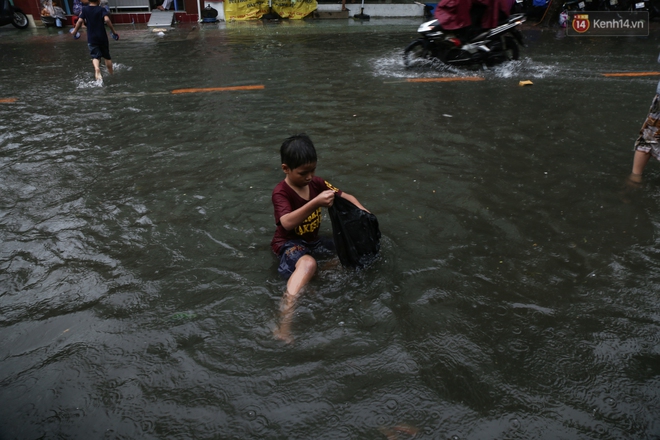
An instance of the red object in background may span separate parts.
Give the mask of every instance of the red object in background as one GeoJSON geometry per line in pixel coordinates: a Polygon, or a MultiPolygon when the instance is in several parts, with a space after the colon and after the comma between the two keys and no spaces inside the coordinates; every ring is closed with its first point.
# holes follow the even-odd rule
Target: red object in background
{"type": "Polygon", "coordinates": [[[41,6],[39,0],[14,0],[14,5],[19,8],[27,15],[32,15],[37,20],[41,15],[41,6]]]}
{"type": "MultiPolygon", "coordinates": [[[[148,23],[151,13],[149,12],[144,12],[142,13],[116,13],[112,15],[112,20],[114,24],[123,24],[148,23]]],[[[35,20],[40,20],[41,14],[40,0],[14,0],[15,6],[21,9],[26,14],[32,15],[35,20]]],[[[176,12],[175,15],[177,22],[196,22],[198,19],[198,15],[194,13],[176,12]]],[[[67,25],[75,26],[77,16],[73,16],[67,15],[67,25]]]]}

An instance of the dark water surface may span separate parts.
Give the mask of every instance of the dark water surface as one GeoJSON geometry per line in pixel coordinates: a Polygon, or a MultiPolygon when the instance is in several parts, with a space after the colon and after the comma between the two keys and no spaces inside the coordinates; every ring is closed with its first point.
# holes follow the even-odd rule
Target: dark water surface
{"type": "Polygon", "coordinates": [[[119,27],[121,40],[110,45],[117,72],[100,87],[94,80],[85,42],[55,31],[0,28],[0,99],[17,98],[0,110],[0,439],[72,438],[465,439],[651,439],[660,437],[660,166],[651,162],[645,184],[632,190],[624,184],[632,162],[632,145],[653,97],[658,77],[606,78],[604,72],[657,71],[658,38],[558,38],[557,31],[529,29],[521,60],[484,73],[480,82],[408,83],[405,78],[466,75],[431,65],[405,71],[400,54],[421,20],[373,20],[366,24],[338,22],[243,23],[199,28],[181,25],[161,36],[144,27],[119,27]],[[332,266],[319,272],[298,307],[293,328],[295,342],[287,347],[272,338],[283,287],[269,245],[274,229],[270,192],[281,178],[278,149],[284,137],[302,130],[310,134],[319,151],[318,175],[353,194],[379,218],[383,239],[382,259],[359,274],[332,266]],[[171,94],[172,89],[264,85],[264,90],[171,94]],[[521,79],[535,82],[532,87],[519,87],[521,79]]]}

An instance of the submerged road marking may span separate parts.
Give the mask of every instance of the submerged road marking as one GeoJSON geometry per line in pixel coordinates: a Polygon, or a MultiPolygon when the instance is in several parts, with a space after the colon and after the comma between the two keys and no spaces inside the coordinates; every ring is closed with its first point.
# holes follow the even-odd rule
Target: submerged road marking
{"type": "Polygon", "coordinates": [[[196,88],[180,89],[176,89],[171,91],[172,94],[195,93],[211,92],[230,91],[260,90],[265,89],[265,85],[251,85],[249,86],[235,86],[225,87],[203,88],[196,88]]]}
{"type": "MultiPolygon", "coordinates": [[[[140,97],[158,95],[165,95],[189,93],[211,92],[226,91],[260,90],[265,89],[265,85],[251,85],[247,86],[233,86],[227,87],[205,88],[176,89],[169,92],[165,91],[161,92],[147,92],[125,93],[115,93],[107,95],[109,97],[123,98],[128,97],[140,97]]],[[[78,100],[78,97],[69,97],[66,99],[78,100]]]]}
{"type": "Polygon", "coordinates": [[[660,72],[622,72],[620,73],[603,73],[602,75],[606,77],[628,77],[649,76],[655,76],[660,75],[660,72]]]}
{"type": "Polygon", "coordinates": [[[392,81],[384,81],[385,84],[410,83],[417,83],[438,82],[442,82],[475,81],[483,81],[486,79],[483,77],[433,77],[429,78],[408,78],[400,80],[392,81]]]}
{"type": "Polygon", "coordinates": [[[482,77],[436,77],[434,78],[410,78],[406,79],[406,82],[444,82],[465,81],[482,81],[486,79],[482,77]]]}
{"type": "Polygon", "coordinates": [[[0,98],[0,103],[13,103],[17,101],[17,98],[0,98]]]}

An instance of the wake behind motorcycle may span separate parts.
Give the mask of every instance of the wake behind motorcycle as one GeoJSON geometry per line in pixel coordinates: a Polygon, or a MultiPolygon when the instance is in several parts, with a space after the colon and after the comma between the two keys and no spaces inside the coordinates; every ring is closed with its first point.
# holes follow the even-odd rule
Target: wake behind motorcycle
{"type": "Polygon", "coordinates": [[[20,29],[24,29],[28,27],[29,23],[27,16],[22,12],[22,10],[16,7],[8,0],[0,0],[0,27],[11,23],[15,27],[20,29]]]}
{"type": "Polygon", "coordinates": [[[407,68],[420,60],[429,60],[436,59],[448,65],[459,66],[491,66],[519,58],[519,44],[524,46],[522,33],[518,28],[526,19],[525,14],[516,14],[509,17],[505,23],[472,37],[468,37],[465,42],[450,32],[439,28],[437,20],[428,21],[419,26],[418,31],[421,37],[409,44],[404,51],[404,63],[407,68]]]}

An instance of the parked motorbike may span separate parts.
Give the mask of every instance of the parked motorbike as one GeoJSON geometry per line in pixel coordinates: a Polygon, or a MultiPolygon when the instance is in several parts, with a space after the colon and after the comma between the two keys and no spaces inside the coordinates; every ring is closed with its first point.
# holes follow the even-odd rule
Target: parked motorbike
{"type": "Polygon", "coordinates": [[[585,11],[586,9],[586,3],[582,0],[569,0],[562,4],[562,11],[570,12],[571,11],[585,11]]]}
{"type": "Polygon", "coordinates": [[[418,31],[421,37],[409,44],[404,51],[404,63],[407,67],[419,60],[437,59],[446,64],[456,66],[491,66],[519,58],[519,45],[524,45],[523,36],[518,28],[526,19],[525,14],[516,14],[509,17],[506,22],[495,28],[483,32],[473,37],[468,37],[464,42],[451,32],[440,29],[437,20],[428,21],[419,26],[418,31]]]}
{"type": "Polygon", "coordinates": [[[625,9],[625,2],[618,0],[600,0],[598,11],[620,11],[625,9]]]}
{"type": "Polygon", "coordinates": [[[660,0],[608,0],[611,2],[618,2],[619,7],[615,10],[629,11],[642,12],[649,12],[649,19],[652,20],[660,16],[660,0]]]}
{"type": "Polygon", "coordinates": [[[28,27],[29,23],[27,17],[22,10],[16,7],[8,0],[0,0],[2,8],[0,10],[0,26],[11,24],[15,27],[20,29],[24,29],[28,27]]]}
{"type": "Polygon", "coordinates": [[[652,0],[648,6],[649,10],[649,17],[650,19],[654,19],[658,17],[660,17],[660,1],[658,0],[652,0]]]}
{"type": "Polygon", "coordinates": [[[629,9],[630,11],[643,12],[649,12],[650,8],[649,6],[651,1],[647,0],[632,0],[630,3],[629,9]]]}

